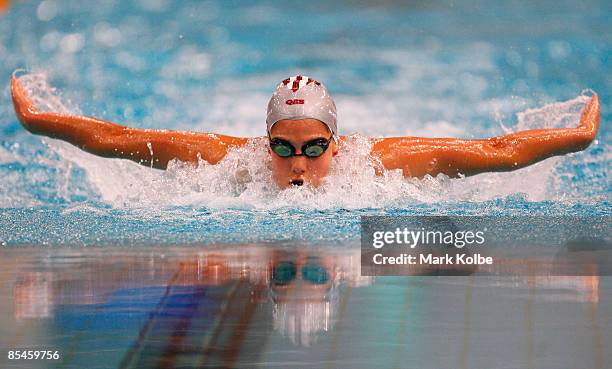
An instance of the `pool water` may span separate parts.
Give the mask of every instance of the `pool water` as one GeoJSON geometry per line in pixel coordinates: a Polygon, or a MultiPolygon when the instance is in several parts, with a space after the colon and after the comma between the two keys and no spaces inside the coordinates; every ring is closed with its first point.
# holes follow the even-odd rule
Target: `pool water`
{"type": "Polygon", "coordinates": [[[383,6],[368,2],[312,3],[300,6],[270,2],[236,2],[100,1],[88,8],[86,18],[78,1],[51,1],[16,3],[4,14],[0,30],[0,73],[6,77],[0,116],[1,227],[0,240],[7,244],[174,243],[298,240],[333,242],[339,239],[356,239],[360,214],[610,214],[609,97],[611,93],[609,3],[550,2],[526,7],[517,3],[470,2],[459,4],[443,2],[383,6]],[[242,136],[264,136],[266,101],[277,82],[297,72],[323,80],[337,101],[340,133],[367,136],[417,135],[480,138],[526,128],[576,125],[584,99],[580,97],[587,88],[601,95],[602,127],[596,142],[584,152],[553,159],[513,173],[485,174],[456,181],[440,177],[410,182],[393,173],[381,180],[361,168],[367,161],[363,138],[342,152],[334,166],[336,175],[321,194],[304,187],[278,193],[267,181],[266,155],[261,146],[254,161],[233,159],[218,168],[151,170],[123,160],[99,159],[60,142],[33,136],[20,127],[10,104],[8,86],[10,74],[19,67],[31,70],[27,84],[41,109],[85,114],[136,127],[192,130],[242,136]],[[255,180],[247,185],[226,174],[228,170],[246,167],[255,180]]]}
{"type": "MultiPolygon", "coordinates": [[[[61,348],[63,357],[56,367],[232,367],[465,367],[606,367],[611,331],[610,280],[606,277],[533,279],[412,277],[364,279],[352,265],[359,240],[361,215],[610,215],[610,130],[612,84],[610,3],[606,1],[542,1],[528,4],[514,1],[329,2],[106,0],[84,5],[80,0],[12,1],[0,18],[0,76],[5,80],[0,95],[0,231],[1,281],[0,345],[5,350],[34,346],[61,348]],[[230,155],[218,166],[202,165],[195,170],[176,163],[163,172],[125,161],[97,158],[60,141],[30,135],[17,122],[10,99],[9,78],[18,67],[29,70],[21,78],[40,109],[94,116],[134,127],[201,131],[248,137],[265,136],[265,105],[276,83],[290,75],[303,74],[322,80],[337,102],[340,134],[352,135],[333,163],[333,173],[320,189],[301,187],[279,192],[270,182],[269,159],[261,141],[230,155]],[[601,96],[601,128],[596,141],[586,150],[509,173],[492,173],[454,180],[445,177],[408,179],[392,172],[377,178],[369,167],[367,136],[406,136],[482,138],[524,129],[574,126],[591,90],[601,96]],[[304,250],[329,262],[339,275],[330,294],[324,293],[318,303],[285,305],[270,288],[269,265],[277,253],[295,256],[304,250]]],[[[0,361],[2,367],[45,367],[48,363],[0,361]]]]}

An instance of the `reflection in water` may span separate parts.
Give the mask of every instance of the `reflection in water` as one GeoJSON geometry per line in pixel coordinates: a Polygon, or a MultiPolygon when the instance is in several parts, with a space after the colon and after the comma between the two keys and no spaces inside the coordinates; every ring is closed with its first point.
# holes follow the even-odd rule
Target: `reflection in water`
{"type": "Polygon", "coordinates": [[[49,273],[35,272],[26,272],[18,278],[14,287],[15,319],[19,320],[26,318],[45,318],[50,317],[53,296],[50,290],[51,286],[50,279],[51,275],[49,273]]]}
{"type": "MultiPolygon", "coordinates": [[[[164,248],[6,249],[2,251],[0,293],[13,304],[2,306],[0,324],[3,337],[15,336],[0,345],[4,349],[36,344],[61,350],[63,368],[99,368],[253,367],[256,362],[278,367],[399,367],[399,360],[413,360],[432,350],[429,345],[443,338],[455,342],[462,349],[454,352],[450,343],[447,355],[436,356],[436,367],[449,367],[469,359],[470,350],[487,352],[487,347],[510,333],[522,340],[527,336],[531,351],[516,348],[512,355],[525,355],[533,365],[533,348],[537,346],[536,318],[539,310],[557,309],[555,316],[540,315],[561,320],[544,326],[574,331],[585,322],[586,349],[594,362],[604,362],[606,353],[599,349],[605,338],[598,316],[600,281],[598,277],[418,277],[380,278],[376,284],[371,277],[360,276],[360,250],[347,248],[281,247],[270,245],[242,245],[213,248],[184,247],[164,248]],[[589,305],[583,321],[576,314],[576,303],[589,305]],[[371,346],[377,346],[378,353],[367,353],[371,346]],[[494,328],[498,324],[511,321],[512,325],[494,328]]],[[[421,367],[431,361],[433,353],[428,359],[413,367],[421,367]]],[[[473,352],[471,358],[487,357],[482,353],[473,352]]],[[[554,348],[554,340],[547,339],[554,348]]]]}
{"type": "Polygon", "coordinates": [[[95,312],[115,305],[123,299],[124,306],[110,312],[119,316],[127,309],[137,313],[139,308],[150,309],[148,318],[141,327],[137,339],[125,354],[121,365],[125,367],[176,367],[178,360],[186,360],[192,365],[199,364],[229,366],[242,354],[259,352],[257,346],[265,343],[265,339],[251,340],[247,332],[254,330],[266,335],[276,331],[298,346],[309,346],[333,328],[342,289],[370,285],[371,277],[360,277],[359,250],[313,249],[309,252],[262,246],[229,246],[217,249],[201,249],[195,248],[150,250],[146,252],[128,252],[117,250],[63,250],[61,257],[50,253],[36,261],[37,268],[49,269],[42,271],[21,271],[17,273],[13,288],[14,316],[16,320],[31,318],[57,318],[75,310],[69,306],[92,307],[95,312]],[[144,307],[152,299],[158,299],[155,305],[144,307]]]}
{"type": "MultiPolygon", "coordinates": [[[[331,255],[309,256],[302,252],[275,252],[273,257],[270,284],[271,297],[274,303],[274,329],[289,337],[293,343],[308,346],[315,341],[317,333],[330,330],[333,325],[338,303],[338,287],[341,277],[339,260],[331,255]]],[[[359,269],[354,269],[347,272],[359,275],[359,269]]]]}

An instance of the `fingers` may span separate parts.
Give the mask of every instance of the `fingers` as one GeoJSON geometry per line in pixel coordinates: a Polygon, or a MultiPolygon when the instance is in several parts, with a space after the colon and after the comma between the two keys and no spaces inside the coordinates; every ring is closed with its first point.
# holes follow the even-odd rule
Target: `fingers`
{"type": "Polygon", "coordinates": [[[33,114],[38,113],[34,105],[27,92],[15,74],[21,70],[16,70],[13,74],[11,80],[11,90],[14,106],[18,116],[22,117],[29,114],[33,114]]]}
{"type": "Polygon", "coordinates": [[[11,80],[11,91],[13,96],[14,96],[19,93],[22,88],[21,84],[20,83],[17,79],[15,75],[15,73],[13,73],[11,80]]]}
{"type": "Polygon", "coordinates": [[[595,110],[599,110],[599,98],[598,96],[595,92],[585,107],[585,114],[589,114],[587,115],[593,114],[595,110]]]}
{"type": "Polygon", "coordinates": [[[11,84],[11,89],[14,96],[17,92],[20,95],[27,95],[21,83],[18,79],[17,74],[17,73],[24,72],[26,71],[22,69],[17,69],[12,73],[11,84]]]}

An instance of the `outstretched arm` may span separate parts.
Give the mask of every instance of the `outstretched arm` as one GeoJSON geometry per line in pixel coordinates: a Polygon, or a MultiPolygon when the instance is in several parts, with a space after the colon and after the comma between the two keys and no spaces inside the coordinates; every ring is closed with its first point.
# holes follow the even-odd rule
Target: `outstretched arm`
{"type": "Polygon", "coordinates": [[[91,117],[77,116],[48,112],[39,112],[34,105],[23,86],[13,74],[11,82],[12,97],[17,116],[23,127],[32,133],[66,141],[90,153],[104,157],[129,159],[141,164],[161,169],[166,169],[168,162],[175,158],[181,161],[197,164],[200,158],[212,164],[219,162],[227,153],[230,148],[245,145],[248,139],[220,135],[201,133],[164,130],[154,130],[130,128],[91,117]]]}
{"type": "Polygon", "coordinates": [[[420,177],[428,174],[434,176],[440,173],[453,177],[474,175],[482,172],[509,171],[528,166],[550,157],[579,151],[587,148],[594,139],[598,130],[600,121],[600,111],[598,95],[594,94],[583,110],[579,125],[574,128],[544,129],[531,130],[485,139],[469,140],[463,139],[402,137],[378,139],[374,141],[372,155],[379,158],[385,169],[402,169],[405,176],[420,177]]]}

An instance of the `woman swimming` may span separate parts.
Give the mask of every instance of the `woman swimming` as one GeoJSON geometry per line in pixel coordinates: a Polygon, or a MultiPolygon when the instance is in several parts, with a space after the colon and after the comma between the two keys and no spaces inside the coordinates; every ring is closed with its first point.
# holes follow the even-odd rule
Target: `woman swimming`
{"type": "MultiPolygon", "coordinates": [[[[535,163],[550,157],[585,150],[595,138],[600,124],[600,111],[598,95],[594,94],[583,110],[578,127],[529,130],[486,139],[431,138],[409,137],[372,138],[371,157],[378,175],[387,170],[401,169],[406,177],[435,176],[442,173],[452,177],[467,176],[485,172],[515,170],[535,163]]],[[[205,133],[132,128],[90,117],[38,111],[23,86],[13,73],[11,88],[15,111],[24,128],[33,133],[66,141],[88,152],[102,157],[130,159],[138,163],[163,170],[174,159],[198,165],[200,159],[214,165],[222,160],[230,149],[245,145],[250,139],[205,133]]],[[[284,80],[278,85],[268,105],[267,129],[274,181],[282,188],[307,183],[317,187],[330,170],[332,157],[338,154],[338,147],[347,137],[338,135],[335,103],[324,86],[314,79],[298,75],[284,80]]]]}

